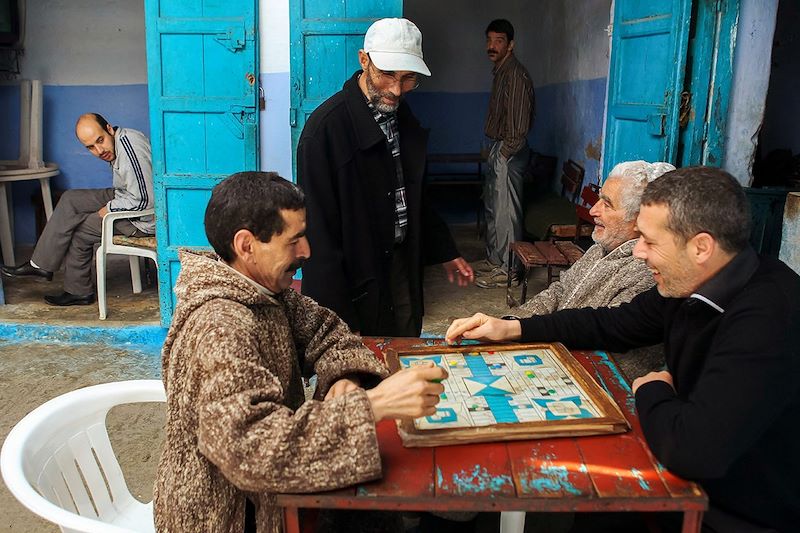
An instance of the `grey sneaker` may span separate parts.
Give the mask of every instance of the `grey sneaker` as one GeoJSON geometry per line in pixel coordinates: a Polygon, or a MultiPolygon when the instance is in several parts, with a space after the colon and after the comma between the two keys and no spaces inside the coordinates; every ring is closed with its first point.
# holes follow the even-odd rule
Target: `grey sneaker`
{"type": "MultiPolygon", "coordinates": [[[[508,281],[508,273],[501,267],[497,267],[489,273],[483,276],[478,277],[474,284],[480,288],[503,288],[507,287],[508,281]]],[[[520,280],[518,275],[512,274],[512,286],[518,286],[520,280]]]]}
{"type": "Polygon", "coordinates": [[[501,267],[494,264],[487,259],[483,259],[471,264],[472,268],[476,275],[485,275],[490,273],[494,270],[501,267]]]}

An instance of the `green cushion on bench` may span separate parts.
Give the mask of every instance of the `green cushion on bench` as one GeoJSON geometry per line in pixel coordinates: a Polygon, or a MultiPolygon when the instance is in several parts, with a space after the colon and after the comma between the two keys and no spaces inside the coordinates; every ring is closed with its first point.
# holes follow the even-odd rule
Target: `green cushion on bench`
{"type": "Polygon", "coordinates": [[[548,236],[548,229],[553,224],[575,224],[577,218],[575,205],[567,199],[553,192],[546,193],[529,199],[524,207],[524,228],[527,239],[534,240],[545,240],[548,236]]]}

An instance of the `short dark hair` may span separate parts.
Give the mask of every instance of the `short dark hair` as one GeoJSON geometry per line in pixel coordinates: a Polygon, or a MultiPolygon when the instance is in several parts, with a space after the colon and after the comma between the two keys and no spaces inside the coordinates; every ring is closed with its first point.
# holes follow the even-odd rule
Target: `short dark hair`
{"type": "Polygon", "coordinates": [[[745,248],[749,242],[751,223],[749,203],[740,184],[731,174],[718,168],[698,166],[677,169],[666,173],[649,184],[642,195],[641,205],[666,205],[669,210],[667,225],[669,230],[685,242],[698,233],[705,232],[711,234],[724,250],[730,253],[737,253],[745,248]]]}
{"type": "Polygon", "coordinates": [[[305,208],[304,194],[297,186],[283,178],[275,172],[248,171],[233,174],[215,186],[205,212],[204,224],[207,238],[217,254],[228,263],[235,258],[232,244],[234,235],[241,229],[249,230],[262,242],[269,242],[273,235],[281,234],[285,228],[285,223],[280,210],[301,210],[305,208]]]}
{"type": "Polygon", "coordinates": [[[89,113],[103,130],[107,130],[109,125],[108,121],[101,115],[97,113],[89,113]]]}
{"type": "Polygon", "coordinates": [[[488,36],[489,32],[501,33],[505,34],[509,42],[514,39],[514,28],[510,21],[503,19],[496,19],[491,21],[484,32],[488,36]]]}

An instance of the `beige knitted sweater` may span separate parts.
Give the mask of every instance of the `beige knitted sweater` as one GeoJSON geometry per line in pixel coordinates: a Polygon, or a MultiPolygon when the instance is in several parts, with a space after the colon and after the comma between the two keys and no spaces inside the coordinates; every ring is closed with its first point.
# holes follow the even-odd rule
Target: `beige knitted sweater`
{"type": "Polygon", "coordinates": [[[161,532],[242,532],[246,496],[256,504],[258,532],[281,532],[282,517],[274,503],[274,493],[323,491],[373,479],[382,474],[371,404],[361,389],[329,401],[303,401],[301,375],[318,374],[317,397],[322,398],[334,381],[352,373],[376,382],[387,370],[334,313],[290,289],[273,296],[234,272],[213,255],[183,251],[180,255],[181,273],[174,288],[178,301],[162,354],[162,371],[167,394],[166,440],[158,468],[154,497],[156,529],[161,532]]]}
{"type": "MultiPolygon", "coordinates": [[[[637,240],[633,239],[624,243],[606,255],[598,243],[590,247],[582,258],[575,262],[573,266],[560,274],[560,279],[515,310],[514,314],[524,317],[547,314],[564,309],[591,307],[615,307],[630,301],[639,294],[648,290],[655,285],[654,278],[643,260],[634,257],[632,253],[637,240]]],[[[664,365],[663,345],[633,349],[623,354],[614,354],[614,358],[628,378],[632,380],[664,365]]]]}
{"type": "Polygon", "coordinates": [[[622,244],[608,254],[604,254],[602,247],[597,244],[590,247],[584,255],[569,269],[561,273],[560,279],[528,301],[519,308],[518,316],[527,316],[548,314],[563,309],[590,307],[614,307],[630,301],[638,294],[651,288],[655,283],[652,275],[643,261],[633,256],[632,252],[636,243],[635,239],[622,244]]]}

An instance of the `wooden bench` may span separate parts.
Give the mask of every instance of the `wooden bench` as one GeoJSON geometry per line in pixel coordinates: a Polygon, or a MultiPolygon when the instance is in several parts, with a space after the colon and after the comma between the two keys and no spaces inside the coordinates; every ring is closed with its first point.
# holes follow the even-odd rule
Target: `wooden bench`
{"type": "MultiPolygon", "coordinates": [[[[483,165],[487,160],[486,156],[480,153],[433,153],[426,156],[425,187],[438,186],[469,186],[482,188],[484,183],[483,172],[483,165]],[[455,171],[431,170],[431,165],[437,166],[444,165],[475,165],[476,172],[468,172],[461,170],[455,171]],[[435,179],[438,177],[445,177],[450,179],[435,179]]],[[[476,223],[480,236],[483,216],[483,203],[481,198],[476,211],[476,223]]]]}
{"type": "Polygon", "coordinates": [[[477,165],[477,172],[466,172],[462,171],[454,172],[449,172],[439,171],[433,172],[426,168],[426,176],[472,176],[474,179],[438,180],[426,180],[427,185],[473,185],[477,183],[483,184],[483,176],[482,167],[488,158],[480,153],[435,153],[426,155],[426,167],[433,165],[453,165],[457,164],[461,165],[472,164],[477,165]]]}
{"type": "MultiPolygon", "coordinates": [[[[529,207],[541,209],[539,216],[543,234],[534,238],[534,242],[517,241],[509,245],[509,265],[515,265],[515,257],[522,267],[522,293],[519,305],[525,303],[527,294],[527,283],[530,270],[535,267],[547,267],[548,271],[547,282],[548,286],[552,283],[555,267],[568,268],[583,256],[584,251],[573,242],[558,239],[572,239],[576,241],[582,237],[590,236],[594,227],[590,209],[599,199],[599,187],[595,184],[589,184],[581,188],[585,170],[571,159],[564,163],[561,179],[562,183],[562,196],[556,197],[557,212],[561,218],[555,221],[549,217],[553,215],[551,211],[547,210],[544,202],[529,207]],[[564,193],[570,193],[571,199],[563,198],[564,193]]],[[[513,307],[518,304],[511,293],[511,277],[508,279],[506,299],[508,306],[513,307]]]]}
{"type": "Polygon", "coordinates": [[[548,267],[548,286],[553,281],[554,267],[567,268],[581,258],[584,252],[581,248],[571,241],[561,241],[555,240],[548,241],[526,242],[522,241],[512,242],[509,248],[509,264],[513,264],[515,255],[523,267],[521,301],[517,303],[511,292],[512,278],[508,278],[506,300],[509,307],[513,307],[524,304],[526,300],[529,270],[535,267],[548,267]]]}

